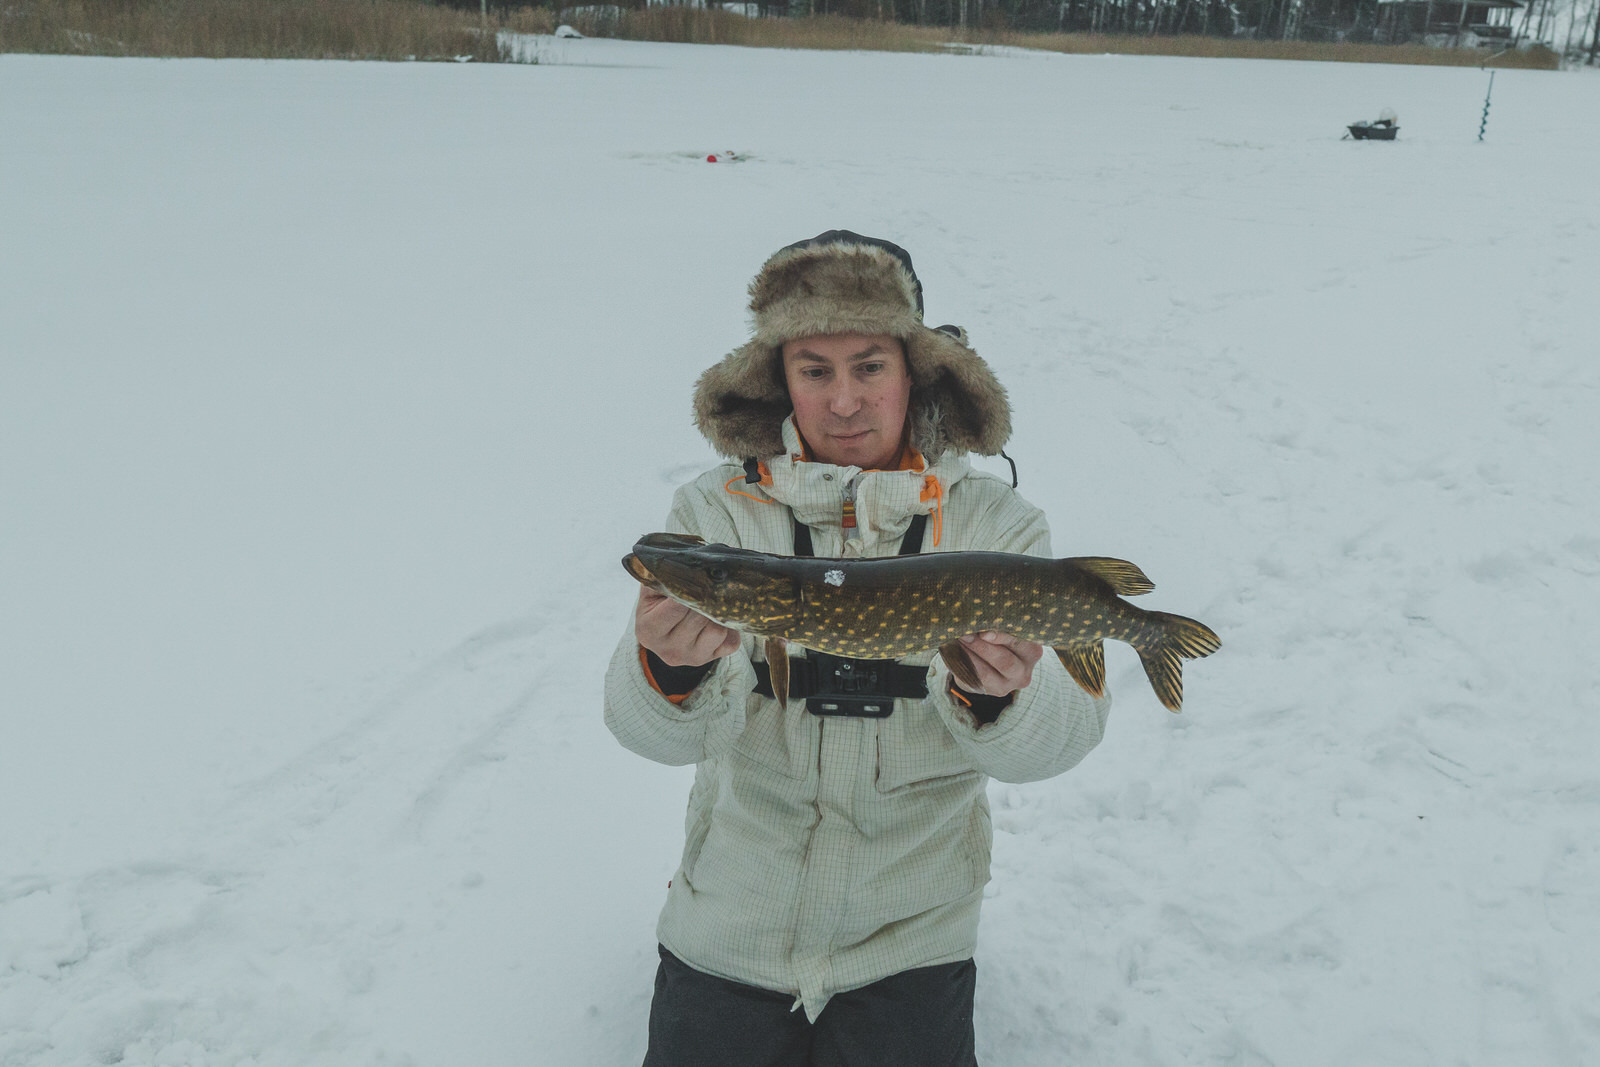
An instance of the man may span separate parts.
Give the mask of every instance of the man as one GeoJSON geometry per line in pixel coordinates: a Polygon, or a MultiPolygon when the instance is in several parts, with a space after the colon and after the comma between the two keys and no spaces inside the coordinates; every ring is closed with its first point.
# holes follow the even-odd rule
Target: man
{"type": "MultiPolygon", "coordinates": [[[[781,708],[773,698],[758,643],[648,589],[641,589],[633,626],[618,648],[606,680],[606,722],[624,746],[659,763],[696,764],[683,857],[658,924],[660,954],[645,1067],[974,1066],[972,1017],[977,921],[992,845],[985,781],[1023,782],[1050,777],[1075,765],[1100,740],[1110,703],[1085,694],[1039,645],[994,631],[963,638],[983,686],[963,691],[932,651],[892,664],[858,664],[815,654],[791,659],[791,678],[807,679],[781,708]]],[[[1010,434],[1007,394],[958,328],[923,326],[921,287],[903,248],[845,231],[832,231],[777,252],[750,287],[755,337],[701,376],[695,394],[696,423],[716,449],[733,460],[678,490],[665,529],[769,553],[861,558],[924,551],[990,550],[1051,555],[1046,519],[1000,479],[969,469],[968,453],[997,454],[1010,434]]]]}

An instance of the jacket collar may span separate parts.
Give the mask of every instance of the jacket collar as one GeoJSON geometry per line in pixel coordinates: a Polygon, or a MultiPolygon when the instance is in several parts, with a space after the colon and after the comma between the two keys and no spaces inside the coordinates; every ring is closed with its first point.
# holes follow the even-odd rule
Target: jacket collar
{"type": "Polygon", "coordinates": [[[802,459],[801,439],[790,416],[781,423],[785,451],[765,461],[772,483],[763,486],[768,495],[791,508],[798,521],[814,527],[840,527],[845,496],[853,487],[860,554],[878,556],[881,543],[897,546],[914,516],[934,512],[951,486],[967,475],[971,465],[966,452],[947,452],[931,465],[925,459],[917,470],[869,470],[802,459]]]}

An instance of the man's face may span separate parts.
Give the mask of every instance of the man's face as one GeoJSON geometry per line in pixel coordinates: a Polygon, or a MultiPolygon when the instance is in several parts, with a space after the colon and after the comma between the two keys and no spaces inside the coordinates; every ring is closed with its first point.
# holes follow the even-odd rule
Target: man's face
{"type": "Polygon", "coordinates": [[[810,458],[820,462],[865,468],[894,468],[902,451],[911,384],[901,341],[891,335],[830,334],[789,341],[782,346],[783,367],[797,427],[808,446],[810,458]]]}

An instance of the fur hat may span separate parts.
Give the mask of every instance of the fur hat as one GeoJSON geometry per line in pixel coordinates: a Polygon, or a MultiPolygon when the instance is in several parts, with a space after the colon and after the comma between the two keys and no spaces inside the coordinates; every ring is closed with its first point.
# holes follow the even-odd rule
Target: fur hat
{"type": "Polygon", "coordinates": [[[838,333],[889,334],[903,341],[912,382],[910,406],[911,442],[932,463],[948,449],[996,455],[1010,436],[1010,408],[1005,391],[984,360],[967,345],[965,332],[951,325],[932,330],[924,325],[922,291],[907,252],[890,242],[835,229],[780,250],[765,262],[749,288],[754,337],[701,375],[694,391],[696,425],[719,453],[732,457],[768,457],[784,451],[780,424],[792,412],[781,361],[781,344],[792,339],[838,333]]]}

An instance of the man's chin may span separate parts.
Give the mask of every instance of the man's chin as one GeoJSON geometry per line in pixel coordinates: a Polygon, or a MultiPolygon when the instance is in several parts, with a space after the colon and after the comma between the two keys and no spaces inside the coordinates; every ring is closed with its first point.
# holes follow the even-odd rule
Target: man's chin
{"type": "Polygon", "coordinates": [[[865,469],[881,466],[882,457],[879,436],[875,431],[868,431],[861,434],[847,437],[827,436],[827,455],[818,457],[827,462],[842,466],[856,466],[865,469]]]}

